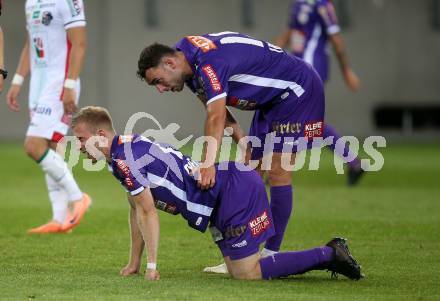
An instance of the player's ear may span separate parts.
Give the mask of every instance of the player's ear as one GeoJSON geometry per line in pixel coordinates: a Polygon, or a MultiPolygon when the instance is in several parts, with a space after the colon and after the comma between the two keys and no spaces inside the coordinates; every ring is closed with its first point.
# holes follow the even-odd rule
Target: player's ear
{"type": "Polygon", "coordinates": [[[99,136],[106,136],[106,135],[105,131],[101,128],[99,128],[96,133],[98,137],[99,136]]]}
{"type": "Polygon", "coordinates": [[[175,58],[170,56],[165,56],[167,57],[164,57],[163,61],[165,66],[166,66],[172,69],[175,69],[177,64],[176,63],[175,58]]]}

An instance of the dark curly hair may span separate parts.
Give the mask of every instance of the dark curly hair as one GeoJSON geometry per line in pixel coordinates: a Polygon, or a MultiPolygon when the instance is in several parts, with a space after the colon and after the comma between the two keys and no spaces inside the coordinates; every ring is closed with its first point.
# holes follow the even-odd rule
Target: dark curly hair
{"type": "Polygon", "coordinates": [[[168,46],[159,43],[155,43],[151,45],[144,48],[140,55],[138,62],[138,67],[137,76],[142,80],[146,81],[145,75],[146,71],[151,68],[157,67],[164,56],[169,55],[175,55],[176,50],[168,46]]]}

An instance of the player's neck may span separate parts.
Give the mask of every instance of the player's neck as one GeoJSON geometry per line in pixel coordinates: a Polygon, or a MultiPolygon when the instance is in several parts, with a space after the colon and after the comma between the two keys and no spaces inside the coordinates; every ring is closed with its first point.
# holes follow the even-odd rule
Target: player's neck
{"type": "Polygon", "coordinates": [[[177,56],[179,57],[179,60],[181,63],[182,64],[184,77],[189,78],[190,78],[193,76],[193,72],[192,68],[186,58],[183,52],[177,52],[177,56]]]}
{"type": "Polygon", "coordinates": [[[111,147],[114,139],[116,135],[116,133],[112,132],[114,133],[109,133],[107,137],[108,141],[108,143],[107,147],[103,148],[102,151],[105,157],[107,162],[111,163],[112,159],[111,152],[111,147]]]}

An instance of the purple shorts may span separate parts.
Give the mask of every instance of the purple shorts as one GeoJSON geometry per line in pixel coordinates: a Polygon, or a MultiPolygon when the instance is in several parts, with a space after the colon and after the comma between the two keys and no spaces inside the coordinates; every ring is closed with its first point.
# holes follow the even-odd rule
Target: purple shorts
{"type": "Polygon", "coordinates": [[[241,259],[259,252],[259,245],[275,234],[272,218],[265,187],[259,175],[256,171],[239,171],[235,165],[235,162],[231,162],[227,171],[218,171],[224,173],[221,190],[219,198],[219,202],[211,218],[210,230],[214,240],[217,244],[224,257],[228,256],[233,260],[241,259]]]}
{"type": "Polygon", "coordinates": [[[251,156],[252,160],[261,159],[265,154],[273,152],[277,153],[286,152],[290,152],[294,153],[312,147],[312,141],[314,137],[322,137],[324,122],[325,100],[323,84],[317,73],[314,70],[308,74],[312,75],[306,86],[303,87],[305,91],[299,98],[293,91],[289,90],[273,100],[273,105],[260,109],[256,110],[249,132],[249,136],[256,136],[261,142],[261,146],[253,147],[251,156]],[[281,141],[274,140],[273,147],[270,147],[270,138],[269,133],[281,141]]]}

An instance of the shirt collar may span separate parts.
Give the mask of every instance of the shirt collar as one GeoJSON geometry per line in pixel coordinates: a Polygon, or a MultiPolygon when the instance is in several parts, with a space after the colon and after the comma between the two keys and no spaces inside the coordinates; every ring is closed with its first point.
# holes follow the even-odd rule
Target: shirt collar
{"type": "Polygon", "coordinates": [[[112,159],[115,157],[116,150],[118,145],[119,137],[119,135],[115,135],[115,137],[114,137],[111,145],[110,152],[112,159]]]}
{"type": "Polygon", "coordinates": [[[184,53],[185,58],[188,62],[192,69],[194,75],[195,77],[197,66],[196,61],[196,57],[199,50],[192,45],[187,39],[186,37],[185,37],[175,44],[174,49],[175,49],[184,53]]]}

